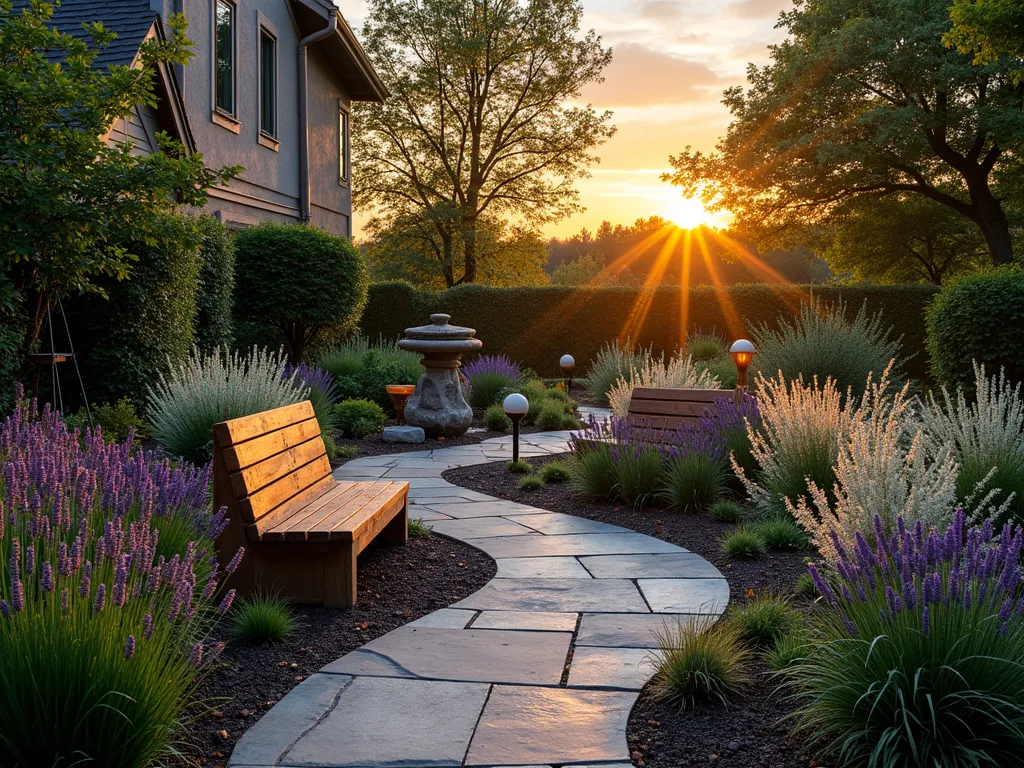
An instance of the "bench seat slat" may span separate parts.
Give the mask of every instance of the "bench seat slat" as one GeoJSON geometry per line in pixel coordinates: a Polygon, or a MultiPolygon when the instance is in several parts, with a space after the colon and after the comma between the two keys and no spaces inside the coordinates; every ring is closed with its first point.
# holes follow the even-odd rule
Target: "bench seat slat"
{"type": "Polygon", "coordinates": [[[231,474],[232,485],[236,496],[240,498],[250,495],[271,484],[282,476],[292,472],[326,455],[325,447],[318,435],[248,467],[231,474]]]}
{"type": "Polygon", "coordinates": [[[630,397],[639,399],[701,402],[711,404],[717,398],[727,398],[731,396],[733,390],[708,389],[658,388],[636,387],[630,397]]]}
{"type": "Polygon", "coordinates": [[[322,534],[326,533],[328,541],[352,541],[357,552],[361,551],[365,546],[393,517],[393,505],[396,500],[403,506],[409,483],[390,481],[388,485],[379,485],[369,497],[362,500],[361,506],[349,514],[342,515],[328,528],[326,520],[320,530],[310,531],[310,540],[319,540],[322,534]]]}
{"type": "Polygon", "coordinates": [[[315,414],[309,399],[295,404],[286,406],[245,417],[234,419],[214,425],[215,434],[222,446],[238,444],[276,431],[300,421],[315,418],[315,414]]]}
{"type": "Polygon", "coordinates": [[[264,515],[257,521],[246,523],[246,532],[250,539],[254,541],[260,540],[262,531],[273,527],[285,520],[325,493],[337,484],[331,476],[327,475],[320,481],[297,494],[293,497],[264,515]]]}
{"type": "Polygon", "coordinates": [[[308,504],[300,508],[288,518],[279,520],[272,526],[261,526],[261,540],[268,541],[306,540],[306,532],[319,521],[331,516],[338,507],[347,504],[359,495],[367,483],[353,482],[340,482],[308,504]]]}
{"type": "Polygon", "coordinates": [[[698,418],[703,415],[704,411],[712,407],[707,402],[652,400],[635,401],[635,399],[629,403],[628,415],[647,416],[678,416],[698,418]]]}

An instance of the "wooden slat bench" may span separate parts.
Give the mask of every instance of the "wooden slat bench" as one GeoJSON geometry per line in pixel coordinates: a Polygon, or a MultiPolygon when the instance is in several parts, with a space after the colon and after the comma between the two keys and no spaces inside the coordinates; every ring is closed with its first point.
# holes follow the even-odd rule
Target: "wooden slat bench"
{"type": "Polygon", "coordinates": [[[649,430],[656,442],[664,431],[675,431],[681,424],[696,421],[701,417],[706,409],[713,408],[715,398],[733,398],[733,390],[711,389],[642,388],[638,387],[633,390],[628,408],[627,420],[636,430],[649,430]]]}
{"type": "Polygon", "coordinates": [[[227,506],[229,523],[217,543],[222,564],[241,547],[247,549],[240,568],[231,576],[231,585],[244,595],[260,588],[280,593],[293,600],[342,607],[353,605],[356,598],[356,563],[358,554],[376,537],[389,544],[406,543],[408,482],[335,482],[319,426],[309,400],[297,404],[217,424],[214,428],[214,506],[227,506]]]}

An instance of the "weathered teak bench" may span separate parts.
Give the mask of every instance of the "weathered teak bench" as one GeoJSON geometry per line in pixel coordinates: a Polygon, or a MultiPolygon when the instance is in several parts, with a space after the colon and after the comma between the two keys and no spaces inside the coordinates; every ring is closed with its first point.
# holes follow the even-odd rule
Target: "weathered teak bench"
{"type": "Polygon", "coordinates": [[[246,552],[240,567],[231,578],[231,585],[244,595],[258,588],[276,592],[299,602],[321,603],[327,606],[348,607],[356,601],[356,563],[358,554],[376,537],[391,545],[406,542],[408,482],[338,482],[333,479],[320,428],[309,400],[297,404],[220,423],[214,426],[214,505],[227,507],[229,523],[217,544],[223,562],[244,545],[246,552]]]}
{"type": "Polygon", "coordinates": [[[638,387],[633,390],[627,411],[627,420],[635,429],[649,430],[652,438],[659,439],[664,431],[675,431],[681,424],[697,421],[703,414],[705,410],[713,407],[716,398],[732,398],[733,390],[706,389],[644,388],[638,387]]]}

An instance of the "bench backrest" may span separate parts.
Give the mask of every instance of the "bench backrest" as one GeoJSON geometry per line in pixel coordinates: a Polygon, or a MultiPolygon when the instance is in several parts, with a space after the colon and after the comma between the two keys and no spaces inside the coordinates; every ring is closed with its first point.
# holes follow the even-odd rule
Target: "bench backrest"
{"type": "Polygon", "coordinates": [[[231,494],[236,503],[248,537],[254,541],[263,533],[335,485],[320,429],[310,401],[295,404],[214,425],[215,461],[221,461],[231,484],[231,494]]]}
{"type": "Polygon", "coordinates": [[[732,390],[707,389],[643,388],[638,387],[633,390],[629,404],[627,418],[629,423],[636,429],[649,429],[656,439],[664,430],[675,431],[681,424],[698,420],[706,409],[713,407],[715,398],[732,397],[732,390]]]}

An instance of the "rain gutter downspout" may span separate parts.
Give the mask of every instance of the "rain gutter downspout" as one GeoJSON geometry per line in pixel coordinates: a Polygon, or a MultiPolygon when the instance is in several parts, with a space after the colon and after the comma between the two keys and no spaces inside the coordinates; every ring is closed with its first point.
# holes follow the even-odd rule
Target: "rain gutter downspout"
{"type": "Polygon", "coordinates": [[[309,174],[308,96],[308,47],[337,33],[340,13],[336,8],[330,12],[328,26],[300,40],[298,44],[299,128],[299,165],[300,187],[300,217],[303,222],[309,222],[311,217],[311,190],[309,174]]]}

